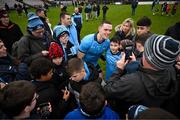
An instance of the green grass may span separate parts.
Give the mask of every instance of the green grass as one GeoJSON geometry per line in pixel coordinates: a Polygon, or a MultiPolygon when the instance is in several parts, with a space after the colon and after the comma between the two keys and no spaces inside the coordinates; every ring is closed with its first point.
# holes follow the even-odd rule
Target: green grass
{"type": "MultiPolygon", "coordinates": [[[[162,16],[159,14],[158,14],[154,16],[152,15],[151,6],[149,5],[138,5],[138,7],[136,11],[136,15],[135,16],[131,16],[131,6],[129,5],[108,5],[109,9],[107,13],[107,20],[111,21],[114,27],[119,24],[125,19],[129,17],[132,17],[135,22],[141,17],[143,16],[147,16],[152,19],[152,24],[151,31],[154,33],[160,34],[164,34],[168,27],[174,24],[180,20],[180,8],[178,4],[177,13],[176,12],[175,16],[162,16]]],[[[102,20],[102,10],[98,20],[93,20],[86,22],[85,19],[85,15],[83,10],[83,19],[84,17],[83,27],[81,33],[81,38],[82,38],[86,35],[92,33],[97,32],[98,26],[102,20]]],[[[17,15],[15,11],[11,11],[10,14],[10,19],[14,22],[18,24],[23,32],[24,33],[26,33],[27,19],[25,16],[19,17],[17,17],[17,15]]],[[[50,7],[50,8],[47,14],[48,14],[48,17],[52,25],[52,29],[59,21],[59,18],[60,8],[56,7],[50,7]]],[[[71,6],[68,6],[68,13],[73,13],[73,9],[75,9],[71,6]]],[[[101,61],[100,60],[101,67],[102,65],[103,70],[105,70],[105,63],[101,61]]],[[[114,29],[111,35],[111,36],[111,38],[114,33],[114,29]]],[[[28,11],[35,11],[32,9],[28,11]]]]}

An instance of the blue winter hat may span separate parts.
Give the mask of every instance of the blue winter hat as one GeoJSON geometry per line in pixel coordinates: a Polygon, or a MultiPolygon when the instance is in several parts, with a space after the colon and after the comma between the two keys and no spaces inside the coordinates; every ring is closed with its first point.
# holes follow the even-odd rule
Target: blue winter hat
{"type": "Polygon", "coordinates": [[[149,108],[142,105],[133,105],[129,108],[128,115],[128,119],[136,119],[140,113],[148,109],[149,108]]]}
{"type": "Polygon", "coordinates": [[[64,25],[59,25],[55,26],[53,30],[54,36],[56,40],[59,39],[60,36],[66,33],[69,35],[69,31],[67,29],[64,25]]]}
{"type": "Polygon", "coordinates": [[[31,31],[38,30],[36,29],[44,28],[44,24],[43,23],[40,19],[35,13],[31,12],[29,13],[28,14],[28,24],[27,29],[31,31]]]}

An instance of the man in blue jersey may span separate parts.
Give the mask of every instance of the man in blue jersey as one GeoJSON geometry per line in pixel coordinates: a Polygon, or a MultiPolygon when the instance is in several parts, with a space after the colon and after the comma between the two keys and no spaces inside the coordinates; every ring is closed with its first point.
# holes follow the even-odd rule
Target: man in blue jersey
{"type": "Polygon", "coordinates": [[[102,70],[101,70],[99,65],[98,64],[98,60],[103,53],[109,49],[110,43],[109,37],[111,32],[112,32],[112,25],[111,23],[107,21],[103,21],[100,25],[98,29],[98,33],[88,35],[83,38],[79,47],[78,57],[81,58],[87,63],[93,64],[98,70],[99,72],[99,77],[103,78],[102,70]]]}

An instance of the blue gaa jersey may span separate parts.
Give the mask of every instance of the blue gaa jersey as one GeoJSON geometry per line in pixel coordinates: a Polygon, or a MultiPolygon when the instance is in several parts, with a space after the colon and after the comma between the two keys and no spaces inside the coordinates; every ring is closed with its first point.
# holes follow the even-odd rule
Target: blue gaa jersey
{"type": "Polygon", "coordinates": [[[103,53],[103,52],[108,50],[110,45],[110,40],[108,39],[105,40],[101,43],[100,44],[97,40],[97,34],[91,34],[86,36],[82,39],[79,49],[79,51],[85,54],[85,55],[83,59],[86,63],[90,63],[94,65],[95,66],[97,66],[98,62],[98,60],[103,53]]]}
{"type": "Polygon", "coordinates": [[[114,72],[117,70],[116,62],[121,59],[121,53],[119,52],[115,54],[113,54],[110,50],[109,48],[108,51],[106,53],[106,78],[104,79],[109,80],[110,77],[113,73],[114,72]]]}

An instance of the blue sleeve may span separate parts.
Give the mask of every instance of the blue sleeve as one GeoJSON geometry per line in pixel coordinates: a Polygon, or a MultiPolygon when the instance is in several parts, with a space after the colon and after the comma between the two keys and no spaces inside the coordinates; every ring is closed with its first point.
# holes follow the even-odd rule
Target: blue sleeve
{"type": "Polygon", "coordinates": [[[93,39],[88,36],[87,36],[83,38],[79,47],[79,51],[85,53],[88,51],[91,46],[91,45],[93,41],[91,40],[93,39]]]}

